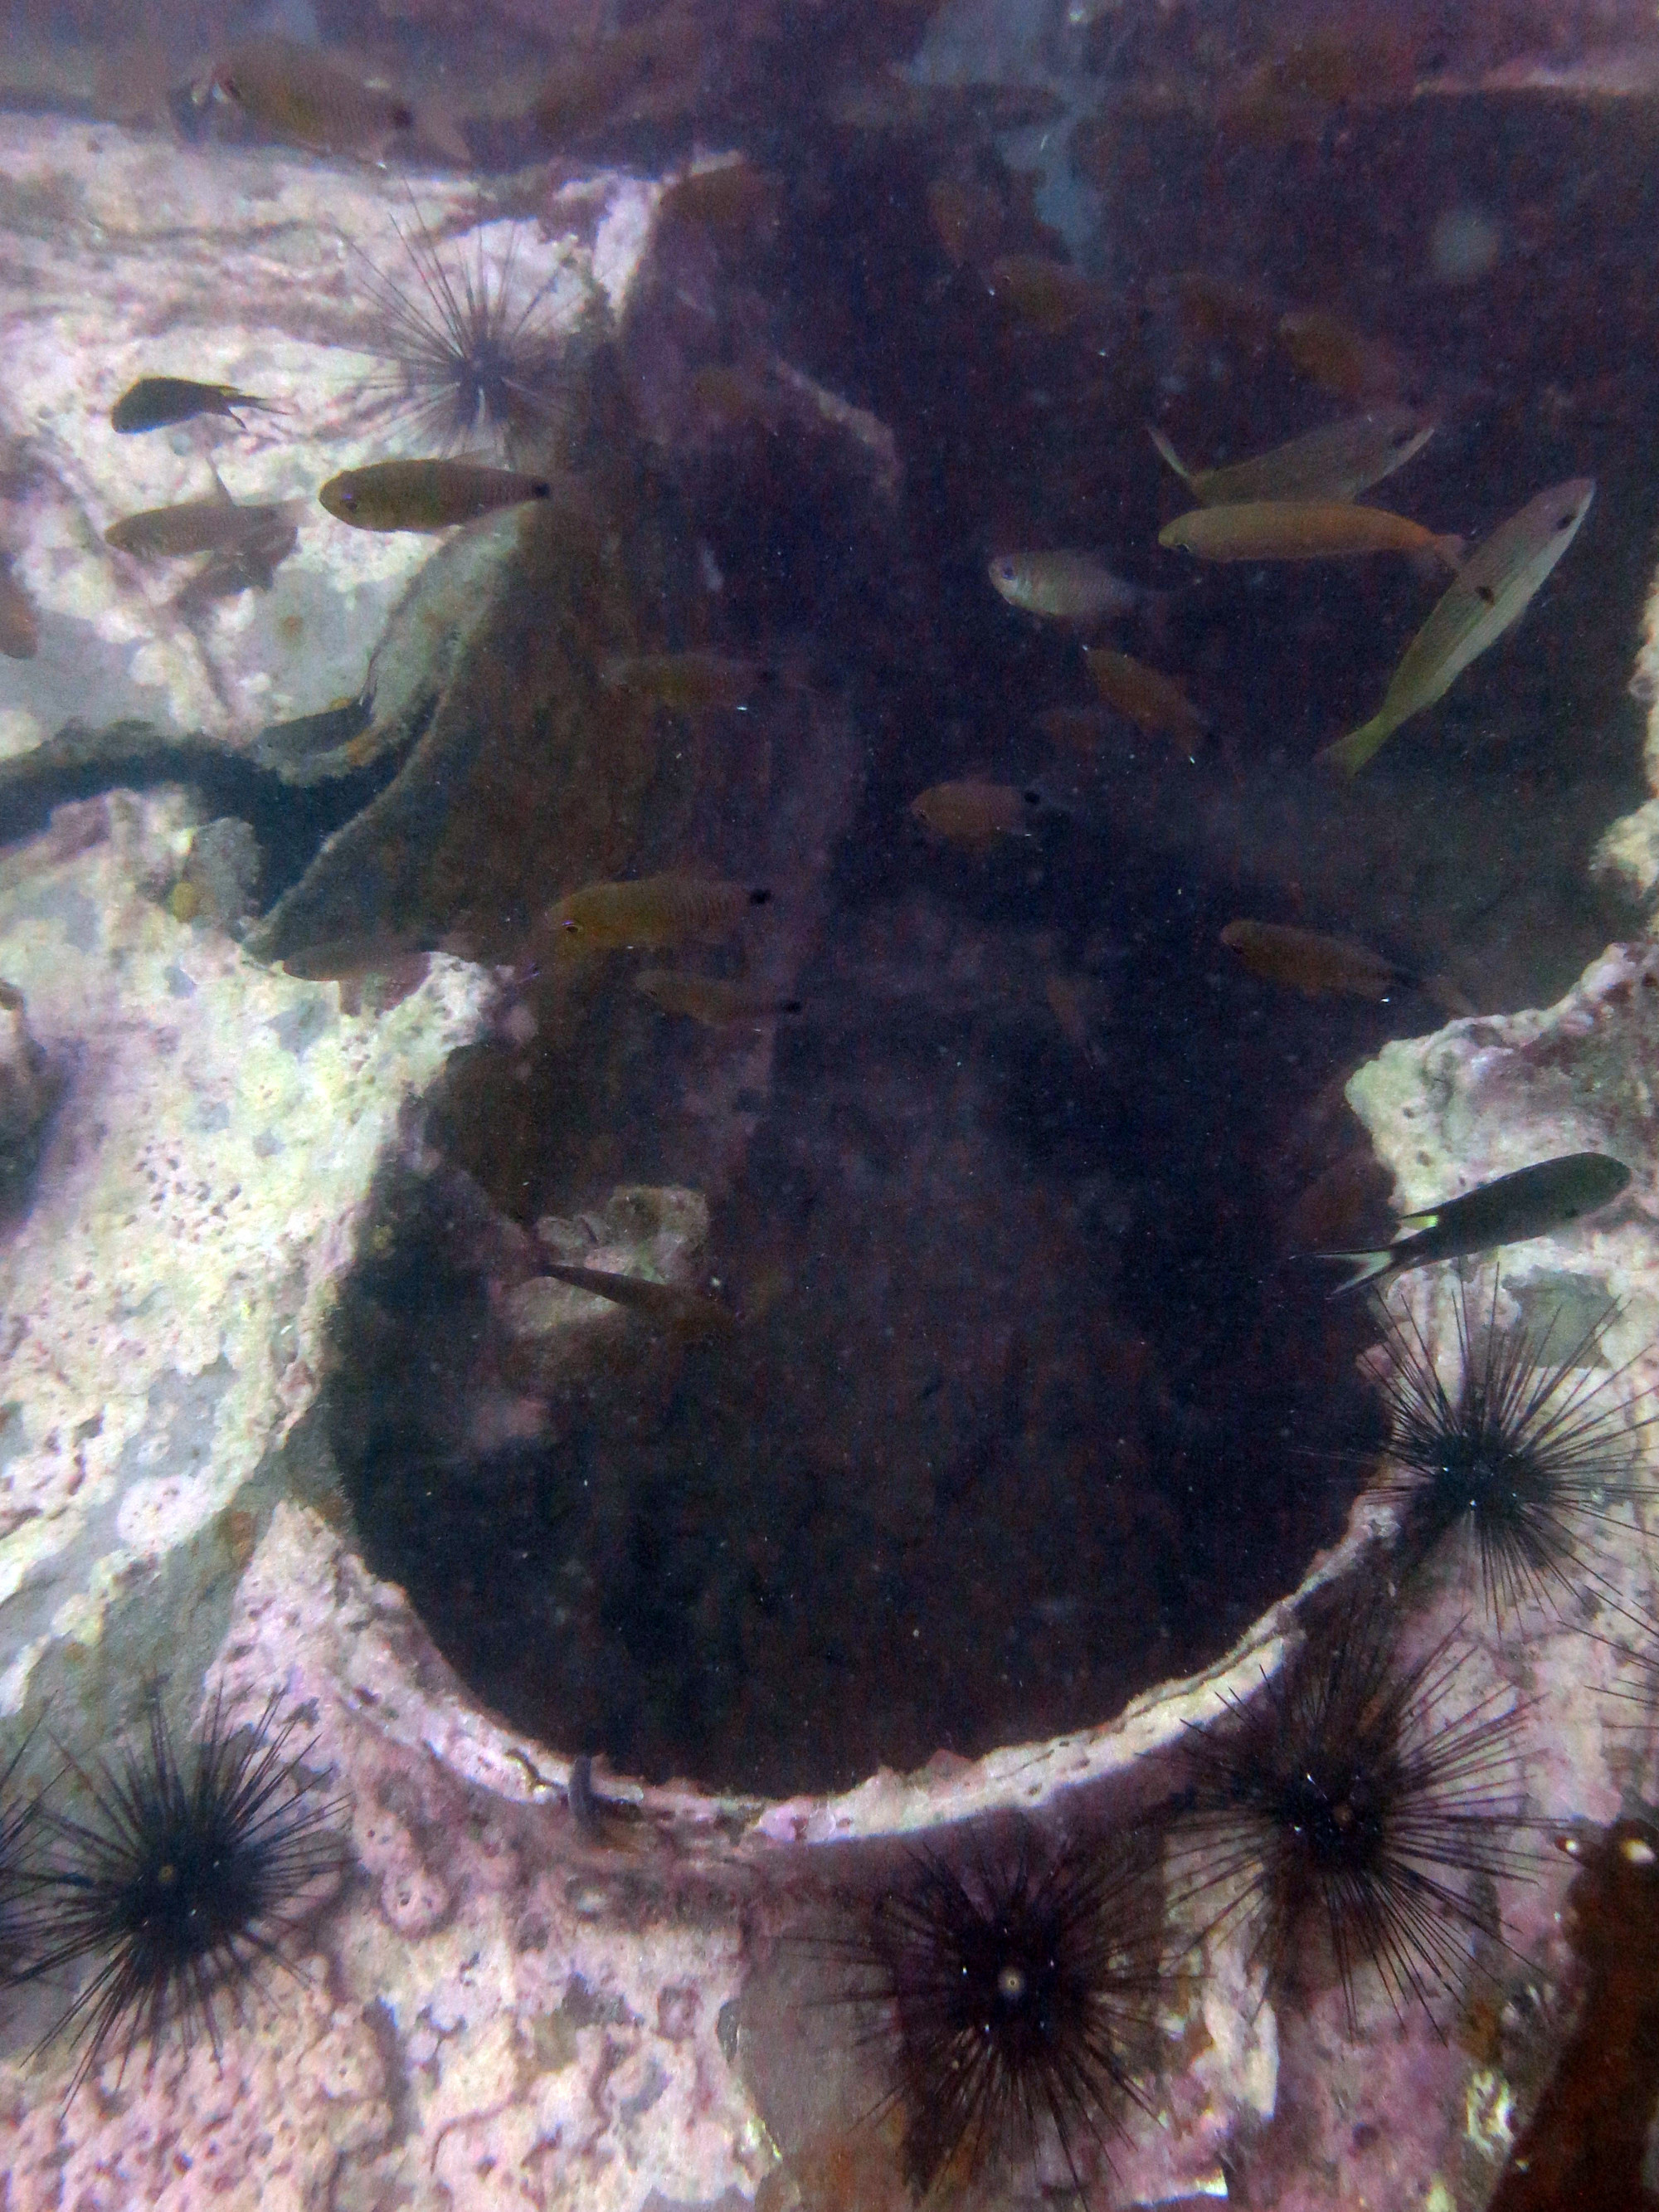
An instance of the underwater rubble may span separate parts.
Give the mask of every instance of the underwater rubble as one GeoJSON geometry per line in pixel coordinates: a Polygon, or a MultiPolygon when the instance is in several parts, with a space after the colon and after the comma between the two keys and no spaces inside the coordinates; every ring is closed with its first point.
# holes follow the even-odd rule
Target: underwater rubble
{"type": "MultiPolygon", "coordinates": [[[[1486,851],[1446,884],[1465,825],[1490,795],[1245,793],[1231,734],[1006,785],[986,765],[908,505],[915,455],[836,338],[725,265],[720,224],[770,241],[780,193],[744,155],[646,184],[566,128],[595,74],[614,118],[740,111],[747,81],[690,10],[665,9],[590,49],[579,39],[530,118],[590,155],[588,226],[478,222],[478,188],[422,177],[414,222],[550,293],[561,353],[556,478],[521,507],[434,542],[337,529],[308,503],[295,544],[170,599],[108,523],[210,491],[279,506],[376,457],[390,411],[351,247],[406,270],[411,222],[384,176],[325,168],[260,142],[252,71],[210,147],[0,118],[0,156],[49,228],[19,222],[0,286],[21,331],[1,431],[8,548],[38,632],[0,710],[0,1607],[3,1702],[46,1826],[161,1680],[201,1686],[210,1730],[301,1722],[307,1787],[349,1831],[349,1866],[208,2033],[76,2057],[27,1961],[0,2012],[0,2155],[13,2204],[894,2212],[1079,2202],[1473,2208],[1492,2198],[1610,1970],[1577,1944],[1569,1893],[1604,1838],[1652,1800],[1658,1593],[1640,1480],[1613,1487],[1524,1633],[1437,1559],[1407,1570],[1408,1502],[1381,1483],[1354,1402],[1385,1392],[1401,1346],[1425,1374],[1468,1368],[1471,1279],[1505,1329],[1567,1315],[1565,1384],[1645,1467],[1659,1358],[1651,1075],[1659,1041],[1659,950],[1611,945],[1559,1002],[1401,1037],[1357,1025],[1403,997],[1417,1019],[1466,999],[1422,972],[1448,945],[1516,992],[1659,883],[1657,799],[1607,832],[1579,883],[1586,825],[1625,772],[1565,793],[1547,867],[1486,851]],[[1085,2046],[1087,2097],[1035,2078],[1050,2133],[973,2104],[915,2037],[915,1993],[1051,1867],[1137,1838],[1152,1919],[1133,2059],[1085,2046]],[[1382,1940],[1334,1908],[1328,1947],[1239,1844],[1264,1718],[1345,1653],[1340,1622],[1389,1621],[1390,1673],[1430,1801],[1431,1887],[1384,1894],[1382,1940]],[[1389,1176],[1401,1212],[1560,1154],[1589,1151],[1632,1170],[1628,1189],[1482,1275],[1408,1272],[1387,1281],[1387,1334],[1309,1270],[1222,1355],[1202,1276],[1251,1271],[1283,1286],[1289,1251],[1361,1234],[1346,1200],[1265,1243],[1311,1164],[1389,1176]],[[1218,901],[1240,882],[1340,911],[1358,882],[1416,960],[1287,927],[1237,996],[1237,1059],[1215,1079],[1276,1097],[1249,1133],[1279,1149],[1160,1244],[1134,1156],[1178,1118],[1171,1040],[1231,986],[1218,901]],[[905,1662],[891,1659],[892,1711],[823,1716],[816,1616],[789,1545],[848,1507],[890,1559],[935,1524],[967,1528],[936,1650],[937,1696],[904,1711],[905,1662]],[[666,1689],[624,1680],[617,1590],[641,1558],[661,1577],[653,1635],[794,1691],[799,1766],[734,1699],[717,1754],[666,1689]],[[109,405],[149,359],[158,329],[189,330],[199,372],[263,396],[244,425],[210,410],[147,441],[104,434],[109,405]],[[709,1458],[753,1474],[704,1589],[661,1567],[671,1535],[696,1523],[709,1458]],[[1006,1623],[1027,1607],[1088,1709],[1018,1740],[1035,1703],[1006,1623]],[[1009,1533],[1024,1516],[1097,1584],[1098,1634],[1045,1591],[1009,1533]],[[1273,1523],[1302,1582],[1223,1584],[1251,1514],[1273,1523]],[[1121,913],[1150,884],[1183,912],[1172,983],[1121,913]],[[1112,871],[1108,920],[1043,907],[1070,854],[1112,871]],[[1042,1487],[1046,1447],[1063,1438],[1099,1565],[1042,1487]],[[1273,985],[1368,1002],[1319,1035],[1304,1006],[1267,1034],[1273,985]],[[923,1936],[862,1998],[884,1899],[923,1936]],[[526,1509],[555,1468],[586,1516],[574,1534],[526,1509]],[[949,781],[918,788],[925,719],[948,725],[949,781]],[[1196,1593],[1210,1656],[1172,1642],[1165,1617],[1196,1593]],[[969,2115],[954,2140],[916,2108],[942,2086],[969,2115]],[[994,1468],[1016,1498],[1005,1523],[973,1522],[994,1468]],[[859,1745],[860,1778],[827,1781],[823,1741],[859,1745]],[[1325,1431],[1276,1382],[1315,1376],[1325,1431]],[[208,151],[247,180],[243,198],[206,183],[208,151]],[[659,1486],[624,1494],[641,1438],[659,1486]],[[931,1929],[915,1901],[929,1880],[950,1901],[931,1929]]],[[[1032,66],[1029,41],[982,9],[954,12],[901,80],[873,68],[910,41],[896,19],[826,111],[862,149],[931,149],[970,110],[963,55],[994,51],[1011,77],[1032,66]]],[[[1103,315],[1103,280],[1008,251],[988,289],[1028,319],[1019,344],[1103,315]]],[[[903,1580],[836,1583],[883,1668],[883,1639],[920,1638],[903,1580]]],[[[1545,82],[1480,21],[1446,59],[1447,86],[1545,82]]],[[[982,92],[1006,144],[1065,103],[1041,85],[982,92]]],[[[1108,579],[1160,650],[1194,602],[1108,579]]],[[[1000,620],[980,545],[952,542],[948,593],[1000,620]]],[[[1027,626],[1008,649],[1030,705],[1061,649],[1027,626]]],[[[1117,37],[1087,2],[1050,24],[1050,49],[1117,37]]],[[[1249,131],[1283,129],[1279,80],[1246,81],[1249,131]]],[[[948,218],[989,189],[977,170],[929,180],[948,218]]],[[[463,155],[518,114],[428,126],[463,155]]],[[[1225,1179],[1235,1131],[1188,1138],[1225,1179]]],[[[1173,104],[1229,122],[1208,89],[1177,87],[1173,104]]],[[[384,88],[357,84],[372,113],[408,125],[384,88]]],[[[517,27],[538,12],[495,0],[483,19],[517,27]]]]}

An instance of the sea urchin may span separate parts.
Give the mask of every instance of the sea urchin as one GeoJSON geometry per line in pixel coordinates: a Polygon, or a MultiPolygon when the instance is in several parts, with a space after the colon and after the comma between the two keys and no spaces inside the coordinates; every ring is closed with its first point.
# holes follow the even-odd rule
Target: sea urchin
{"type": "Polygon", "coordinates": [[[187,2045],[203,2031],[219,2056],[219,2002],[227,1996],[239,2011],[243,1990],[280,1952],[279,1944],[301,1893],[342,1863],[343,1838],[330,1824],[335,1806],[316,1801],[314,1785],[287,1748],[296,1717],[275,1724],[279,1699],[273,1696],[253,1728],[228,1730],[216,1698],[200,1741],[180,1759],[156,1695],[150,1695],[146,1736],[91,1772],[70,1762],[91,1802],[86,1820],[42,1810],[54,1842],[46,1865],[33,1876],[32,1979],[91,1960],[96,1969],[46,2038],[69,2029],[86,2043],[69,2094],[118,2045],[123,2073],[138,2042],[149,2043],[152,2067],[165,2033],[176,2025],[187,2045]]]}
{"type": "Polygon", "coordinates": [[[949,1857],[931,1848],[913,1852],[906,1877],[870,1905],[845,1951],[853,1968],[853,2000],[877,2009],[866,2040],[879,2045],[886,2065],[886,2100],[902,2118],[902,2165],[911,2187],[924,2191],[946,2170],[966,2180],[993,2160],[1034,2151],[1050,2126],[1077,2185],[1085,2137],[1102,2148],[1127,2099],[1143,2101],[1137,2083],[1155,2049],[1154,2012],[1163,1982],[1163,1899],[1151,1845],[1132,1842],[1045,1846],[1027,1823],[1009,1838],[974,1830],[949,1857]]]}
{"type": "Polygon", "coordinates": [[[387,373],[370,388],[384,392],[420,447],[449,453],[483,441],[513,460],[518,441],[545,426],[562,347],[548,306],[557,276],[526,293],[514,281],[520,236],[516,228],[497,270],[487,261],[483,231],[476,232],[474,253],[446,259],[424,221],[416,213],[413,234],[392,224],[414,269],[419,290],[404,289],[360,252],[365,283],[381,313],[387,373]]]}
{"type": "Polygon", "coordinates": [[[1349,2033],[1356,2032],[1356,1975],[1369,1963],[1402,2019],[1407,1998],[1417,2000],[1433,2021],[1429,1984],[1449,1990],[1469,1960],[1469,1936],[1488,1931],[1476,1881],[1528,1871],[1511,1833],[1518,1814],[1517,1707],[1500,1705],[1501,1689],[1458,1708],[1455,1684],[1469,1655],[1455,1651],[1451,1636],[1409,1664],[1394,1656],[1391,1608],[1376,1593],[1312,1626],[1304,1650],[1248,1705],[1236,1706],[1233,1724],[1192,1734],[1192,1826],[1180,1856],[1195,1870],[1187,1898],[1222,1892],[1225,1901],[1208,1928],[1248,1915],[1251,1962],[1281,1988],[1311,1944],[1322,1946],[1341,1988],[1349,2033]]]}
{"type": "Polygon", "coordinates": [[[1478,1574],[1486,1607],[1499,1628],[1526,1604],[1576,1603],[1593,1587],[1621,1612],[1625,1609],[1583,1553],[1583,1524],[1607,1518],[1612,1506],[1653,1496],[1653,1484],[1637,1480],[1635,1448],[1614,1374],[1596,1376],[1592,1366],[1613,1313],[1575,1333],[1559,1330],[1559,1310],[1545,1323],[1499,1326],[1496,1275],[1485,1318],[1472,1315],[1468,1288],[1459,1284],[1456,1303],[1458,1380],[1449,1390],[1414,1319],[1387,1321],[1389,1374],[1383,1388],[1393,1430],[1377,1490],[1399,1509],[1404,1571],[1408,1576],[1459,1541],[1478,1574]]]}

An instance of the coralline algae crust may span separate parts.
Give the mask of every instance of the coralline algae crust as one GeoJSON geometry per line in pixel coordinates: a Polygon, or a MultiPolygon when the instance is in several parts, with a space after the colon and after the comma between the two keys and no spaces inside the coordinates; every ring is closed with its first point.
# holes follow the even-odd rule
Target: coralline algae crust
{"type": "Polygon", "coordinates": [[[16,1711],[43,1647],[56,1635],[94,1642],[112,1598],[140,1570],[154,1568],[222,1511],[309,1402],[332,1278],[352,1255],[356,1218],[404,1100],[428,1085],[451,1048],[472,1036],[488,984],[482,972],[440,957],[422,989],[379,1021],[342,1017],[335,986],[301,983],[252,965],[228,936],[175,921],[161,896],[188,844],[187,811],[176,793],[137,800],[118,795],[63,812],[45,836],[8,854],[0,880],[0,939],[36,1036],[65,1073],[65,1091],[21,1220],[10,1228],[3,1250],[7,1417],[0,1479],[0,1583],[11,1656],[0,1698],[16,1711]]]}
{"type": "MultiPolygon", "coordinates": [[[[186,731],[247,734],[269,721],[317,711],[362,688],[364,647],[434,544],[421,534],[367,532],[340,526],[315,502],[318,488],[337,471],[381,457],[398,434],[390,407],[396,374],[371,348],[382,321],[357,253],[418,301],[422,285],[403,240],[423,219],[437,236],[483,210],[471,182],[440,175],[411,178],[407,197],[368,169],[359,173],[279,149],[190,149],[108,125],[12,116],[0,118],[0,171],[67,196],[79,219],[14,240],[0,290],[9,338],[0,426],[27,493],[9,501],[7,546],[42,618],[38,658],[9,666],[9,750],[28,727],[136,717],[186,731]],[[187,620],[169,604],[199,561],[137,562],[104,545],[104,528],[132,512],[212,495],[211,460],[239,504],[295,501],[300,540],[268,591],[247,590],[187,620]],[[138,376],[169,373],[233,385],[276,403],[282,412],[246,411],[244,430],[219,417],[131,436],[111,429],[109,407],[138,376]]],[[[498,270],[513,240],[512,298],[521,301],[547,286],[538,319],[573,331],[598,301],[619,312],[650,233],[653,192],[618,179],[591,244],[538,239],[530,225],[485,223],[484,260],[498,270]]],[[[476,233],[438,247],[445,265],[475,268],[476,233]]]]}

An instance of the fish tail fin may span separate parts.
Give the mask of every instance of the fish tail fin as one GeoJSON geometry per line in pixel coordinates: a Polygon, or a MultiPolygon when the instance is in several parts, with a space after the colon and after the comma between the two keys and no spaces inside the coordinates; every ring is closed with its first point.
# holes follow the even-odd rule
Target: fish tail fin
{"type": "Polygon", "coordinates": [[[1396,726],[1393,720],[1380,714],[1320,751],[1315,757],[1316,765],[1340,770],[1351,777],[1357,775],[1376,754],[1396,726]]]}
{"type": "Polygon", "coordinates": [[[1322,1260],[1351,1262],[1350,1271],[1327,1295],[1333,1299],[1385,1273],[1389,1269],[1395,1255],[1392,1247],[1369,1250],[1338,1250],[1323,1252],[1312,1255],[1322,1260]]]}
{"type": "Polygon", "coordinates": [[[1165,434],[1156,425],[1147,424],[1146,428],[1150,437],[1159,453],[1182,480],[1190,485],[1192,482],[1191,472],[1180,457],[1165,434]]]}

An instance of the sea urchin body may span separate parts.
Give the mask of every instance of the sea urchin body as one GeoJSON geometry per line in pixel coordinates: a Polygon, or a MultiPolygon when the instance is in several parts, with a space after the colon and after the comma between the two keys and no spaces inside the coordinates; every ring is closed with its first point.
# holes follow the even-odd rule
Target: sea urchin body
{"type": "Polygon", "coordinates": [[[1349,2033],[1357,2030],[1356,1981],[1363,1966],[1376,1970],[1398,2015],[1413,1999],[1433,2019],[1430,1990],[1454,1989],[1470,1957],[1470,1937],[1488,1931],[1479,1883],[1528,1870],[1513,1833],[1519,1814],[1517,1733],[1521,1713],[1499,1691],[1460,1704],[1455,1686],[1468,1657],[1449,1637],[1409,1664],[1394,1656],[1391,1608],[1377,1595],[1311,1629],[1304,1651],[1225,1727],[1193,1735],[1192,1826],[1182,1856],[1195,1870],[1188,1897],[1222,1896],[1212,1928],[1247,1915],[1252,1962],[1281,1989],[1313,1944],[1322,1948],[1342,1990],[1349,2033]]]}
{"type": "Polygon", "coordinates": [[[380,348],[389,367],[377,385],[421,450],[451,453],[475,444],[494,448],[511,462],[520,441],[546,426],[562,343],[548,307],[553,281],[526,291],[515,280],[519,240],[515,232],[498,269],[491,269],[480,231],[471,259],[464,251],[447,258],[417,215],[415,233],[397,230],[414,270],[416,284],[406,289],[360,255],[365,283],[382,313],[380,348]]]}
{"type": "Polygon", "coordinates": [[[1469,1291],[1460,1284],[1456,1302],[1458,1377],[1449,1389],[1413,1319],[1388,1321],[1390,1372],[1384,1388],[1393,1429],[1378,1490],[1399,1508],[1405,1571],[1409,1575],[1460,1541],[1478,1576],[1486,1608],[1499,1627],[1524,1607],[1552,1601],[1559,1612],[1595,1592],[1624,1609],[1583,1552],[1585,1523],[1607,1518],[1611,1507],[1652,1496],[1654,1485],[1638,1477],[1635,1437],[1625,1423],[1618,1374],[1596,1375],[1593,1366],[1612,1314],[1576,1333],[1560,1328],[1558,1321],[1499,1326],[1497,1277],[1485,1319],[1471,1316],[1469,1291]]]}
{"type": "Polygon", "coordinates": [[[1154,2045],[1153,2014],[1162,1981],[1162,1894],[1150,1849],[1121,1843],[1047,1846],[1024,1825],[1012,1838],[972,1832],[952,1855],[918,1850],[904,1880],[874,1901],[847,1951],[854,1970],[853,1998],[877,2009],[869,2038],[885,2059],[888,2100],[902,2118],[902,2165],[911,2186],[924,2191],[946,2170],[965,2180],[995,2160],[1035,2151],[1051,2129],[1075,2180],[1087,2139],[1101,2148],[1137,2088],[1154,2045]]]}
{"type": "Polygon", "coordinates": [[[152,2066],[165,2034],[176,2027],[186,2045],[204,2032],[218,2056],[220,2001],[239,2008],[244,1990],[274,1960],[301,1894],[342,1863],[343,1840],[288,1745],[295,1718],[277,1724],[274,1696],[254,1728],[228,1731],[216,1699],[200,1741],[179,1758],[157,1698],[151,1697],[145,1738],[90,1771],[71,1765],[91,1802],[84,1820],[46,1809],[41,1815],[54,1840],[46,1866],[33,1877],[32,1978],[92,1960],[93,1973],[52,2030],[86,2039],[70,2092],[118,2046],[123,2071],[140,2040],[149,2043],[152,2066]]]}

